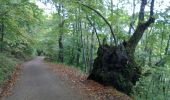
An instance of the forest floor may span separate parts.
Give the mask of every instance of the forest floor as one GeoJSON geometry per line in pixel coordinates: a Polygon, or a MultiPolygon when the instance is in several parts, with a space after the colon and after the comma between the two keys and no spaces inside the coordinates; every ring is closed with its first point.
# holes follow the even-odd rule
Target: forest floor
{"type": "Polygon", "coordinates": [[[128,96],[122,93],[117,91],[117,90],[110,87],[105,87],[91,80],[86,80],[87,76],[79,71],[78,69],[71,67],[69,67],[63,64],[56,64],[48,63],[43,61],[43,57],[38,57],[34,59],[23,64],[23,67],[21,71],[19,69],[20,73],[20,75],[18,75],[19,72],[16,72],[13,77],[12,80],[8,81],[9,83],[5,90],[3,94],[5,96],[1,99],[4,100],[57,100],[108,100],[131,100],[128,96]]]}

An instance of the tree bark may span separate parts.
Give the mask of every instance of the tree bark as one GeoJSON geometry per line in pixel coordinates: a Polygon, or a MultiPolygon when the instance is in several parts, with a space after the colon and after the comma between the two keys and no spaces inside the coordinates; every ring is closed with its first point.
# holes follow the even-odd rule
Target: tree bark
{"type": "Polygon", "coordinates": [[[2,19],[1,28],[0,26],[1,30],[1,41],[0,39],[1,43],[0,42],[1,45],[1,52],[3,52],[4,40],[4,23],[2,19]]]}
{"type": "Polygon", "coordinates": [[[63,33],[64,35],[63,31],[65,20],[64,19],[64,15],[60,14],[63,13],[64,14],[62,10],[62,5],[59,5],[58,10],[58,14],[60,17],[59,30],[59,37],[58,42],[59,46],[58,59],[59,62],[64,62],[64,52],[63,39],[63,33]]]}
{"type": "Polygon", "coordinates": [[[60,24],[59,26],[60,30],[59,28],[60,32],[59,30],[60,34],[59,32],[60,36],[59,34],[59,41],[58,39],[59,45],[59,60],[60,62],[64,62],[64,53],[63,40],[63,33],[64,35],[63,31],[64,23],[66,21],[63,20],[60,24]]]}
{"type": "Polygon", "coordinates": [[[79,19],[80,12],[80,7],[76,9],[78,10],[75,11],[76,15],[75,13],[76,21],[76,33],[77,37],[76,35],[77,39],[76,37],[77,41],[77,47],[76,60],[76,65],[79,66],[80,65],[80,61],[81,47],[81,42],[80,29],[81,31],[80,26],[80,22],[79,24],[80,18],[79,19]],[[77,14],[77,12],[78,12],[78,13],[77,14]]]}
{"type": "Polygon", "coordinates": [[[165,51],[165,55],[166,55],[170,54],[169,48],[170,46],[170,33],[169,36],[167,44],[165,51]]]}
{"type": "Polygon", "coordinates": [[[60,34],[59,38],[58,42],[59,40],[59,57],[58,58],[60,62],[64,62],[64,55],[63,48],[64,50],[63,45],[63,34],[60,34]]]}
{"type": "Polygon", "coordinates": [[[90,62],[89,66],[90,64],[89,68],[90,66],[89,72],[91,73],[93,65],[93,57],[94,53],[93,55],[94,51],[94,31],[93,29],[91,36],[91,40],[90,53],[90,62]]]}
{"type": "Polygon", "coordinates": [[[148,0],[142,0],[142,1],[139,14],[139,21],[136,29],[134,33],[131,37],[127,43],[127,46],[128,52],[132,54],[133,55],[135,51],[136,47],[143,35],[145,30],[153,23],[154,23],[155,19],[153,16],[154,12],[153,13],[154,4],[154,0],[151,1],[150,11],[150,15],[149,19],[145,22],[144,21],[145,8],[147,1],[148,0]]]}
{"type": "MultiPolygon", "coordinates": [[[[83,21],[79,20],[79,24],[80,34],[80,38],[82,51],[82,59],[84,67],[84,71],[85,70],[87,65],[86,64],[86,60],[85,51],[85,47],[84,43],[85,45],[85,40],[83,38],[82,26],[82,22],[83,21]]],[[[79,12],[80,14],[80,10],[79,8],[79,12]]]]}

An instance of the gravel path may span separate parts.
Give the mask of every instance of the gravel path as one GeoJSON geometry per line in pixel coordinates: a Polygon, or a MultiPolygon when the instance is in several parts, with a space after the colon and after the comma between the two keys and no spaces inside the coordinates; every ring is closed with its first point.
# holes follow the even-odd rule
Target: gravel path
{"type": "Polygon", "coordinates": [[[12,94],[8,96],[3,98],[3,100],[83,100],[87,100],[87,98],[85,99],[84,96],[80,95],[80,93],[76,90],[72,89],[71,86],[70,86],[60,79],[52,70],[48,69],[48,67],[47,65],[43,63],[43,57],[38,57],[30,61],[25,63],[24,66],[23,70],[20,75],[15,87],[13,88],[12,93],[12,94]]]}

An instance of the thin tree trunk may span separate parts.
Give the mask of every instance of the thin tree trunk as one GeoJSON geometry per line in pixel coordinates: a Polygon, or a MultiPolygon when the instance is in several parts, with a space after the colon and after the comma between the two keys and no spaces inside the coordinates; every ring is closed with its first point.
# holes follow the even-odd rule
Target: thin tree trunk
{"type": "Polygon", "coordinates": [[[60,62],[64,62],[64,54],[63,49],[64,51],[63,42],[63,34],[61,33],[59,37],[59,60],[60,62]]]}
{"type": "Polygon", "coordinates": [[[81,5],[89,9],[90,9],[100,16],[109,27],[109,28],[111,32],[111,34],[114,40],[115,45],[117,46],[118,45],[117,40],[112,27],[111,25],[107,20],[100,12],[89,6],[84,4],[78,3],[81,5]]]}
{"type": "Polygon", "coordinates": [[[85,44],[86,42],[85,46],[86,50],[85,48],[86,54],[84,55],[86,55],[85,59],[86,57],[86,73],[90,72],[89,71],[90,61],[90,49],[89,45],[90,45],[89,35],[87,35],[86,38],[85,40],[84,38],[85,44]]]}
{"type": "Polygon", "coordinates": [[[161,53],[163,49],[163,44],[164,38],[163,37],[164,29],[161,30],[163,30],[161,34],[161,38],[160,45],[160,59],[164,58],[162,57],[162,53],[161,53]]]}
{"type": "Polygon", "coordinates": [[[91,36],[91,40],[90,53],[90,65],[89,63],[90,67],[89,72],[91,73],[93,65],[93,60],[94,48],[94,31],[93,29],[91,36]]]}
{"type": "Polygon", "coordinates": [[[1,52],[3,52],[3,48],[4,44],[3,41],[4,43],[4,23],[2,21],[1,26],[1,44],[0,42],[1,46],[1,52]]]}
{"type": "MultiPolygon", "coordinates": [[[[69,64],[74,64],[75,58],[75,52],[74,48],[75,50],[74,46],[70,46],[71,51],[70,55],[69,59],[70,57],[69,62],[69,64]]],[[[75,32],[76,34],[76,28],[74,23],[73,25],[73,33],[72,31],[73,36],[71,37],[76,37],[75,32]]],[[[74,40],[73,40],[74,42],[76,41],[74,40]]]]}
{"type": "MultiPolygon", "coordinates": [[[[113,0],[109,0],[111,1],[111,10],[110,8],[111,12],[111,17],[113,17],[113,0]]],[[[110,37],[110,45],[113,45],[113,38],[111,34],[110,37]]],[[[113,26],[113,21],[111,21],[111,26],[113,26]]]]}
{"type": "MultiPolygon", "coordinates": [[[[161,59],[157,62],[156,61],[155,66],[165,66],[163,65],[167,62],[166,58],[167,60],[167,56],[165,56],[165,57],[161,59]]],[[[168,37],[167,45],[165,49],[165,53],[163,54],[168,55],[169,53],[170,41],[170,33],[169,35],[169,39],[168,37]]]]}
{"type": "Polygon", "coordinates": [[[58,42],[59,46],[58,59],[60,62],[64,62],[64,52],[63,39],[63,33],[64,35],[63,31],[65,19],[64,21],[64,15],[61,15],[65,13],[62,11],[63,6],[62,8],[62,5],[59,4],[58,9],[58,14],[60,17],[59,30],[59,37],[58,42]]]}
{"type": "Polygon", "coordinates": [[[76,12],[80,12],[79,11],[80,8],[79,8],[74,12],[76,13],[75,17],[76,17],[76,33],[77,37],[76,35],[77,39],[76,37],[77,41],[77,47],[76,60],[76,65],[79,66],[80,62],[80,56],[81,50],[80,39],[81,37],[79,33],[80,31],[79,18],[79,13],[76,12]]]}
{"type": "Polygon", "coordinates": [[[93,28],[94,33],[95,32],[99,45],[100,47],[101,45],[101,43],[98,35],[97,30],[94,24],[87,15],[86,17],[90,24],[93,28]]]}
{"type": "Polygon", "coordinates": [[[165,51],[165,55],[166,55],[170,54],[170,51],[168,51],[170,46],[170,33],[169,36],[167,44],[165,51]]]}
{"type": "MultiPolygon", "coordinates": [[[[85,51],[85,45],[84,47],[85,40],[83,38],[82,23],[82,21],[80,17],[79,20],[79,27],[80,35],[81,47],[83,52],[82,53],[82,59],[84,67],[85,70],[86,68],[86,64],[85,51]]],[[[79,7],[79,9],[79,15],[81,12],[79,7]]]]}

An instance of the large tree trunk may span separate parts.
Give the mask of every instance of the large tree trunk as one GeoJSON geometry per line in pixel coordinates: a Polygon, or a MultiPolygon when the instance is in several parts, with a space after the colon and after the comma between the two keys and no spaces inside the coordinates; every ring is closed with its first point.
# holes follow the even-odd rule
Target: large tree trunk
{"type": "Polygon", "coordinates": [[[132,92],[132,88],[138,80],[139,79],[141,74],[141,70],[140,66],[137,65],[134,59],[134,53],[137,45],[143,35],[145,30],[150,26],[150,24],[154,23],[153,12],[154,0],[151,1],[150,16],[148,20],[149,21],[144,22],[144,11],[147,0],[142,0],[141,7],[139,15],[139,21],[136,29],[134,33],[129,40],[129,41],[121,43],[121,44],[115,46],[103,45],[100,46],[97,52],[97,58],[95,59],[92,71],[88,78],[96,81],[102,84],[107,85],[113,86],[117,89],[127,94],[129,94],[132,92]]]}

